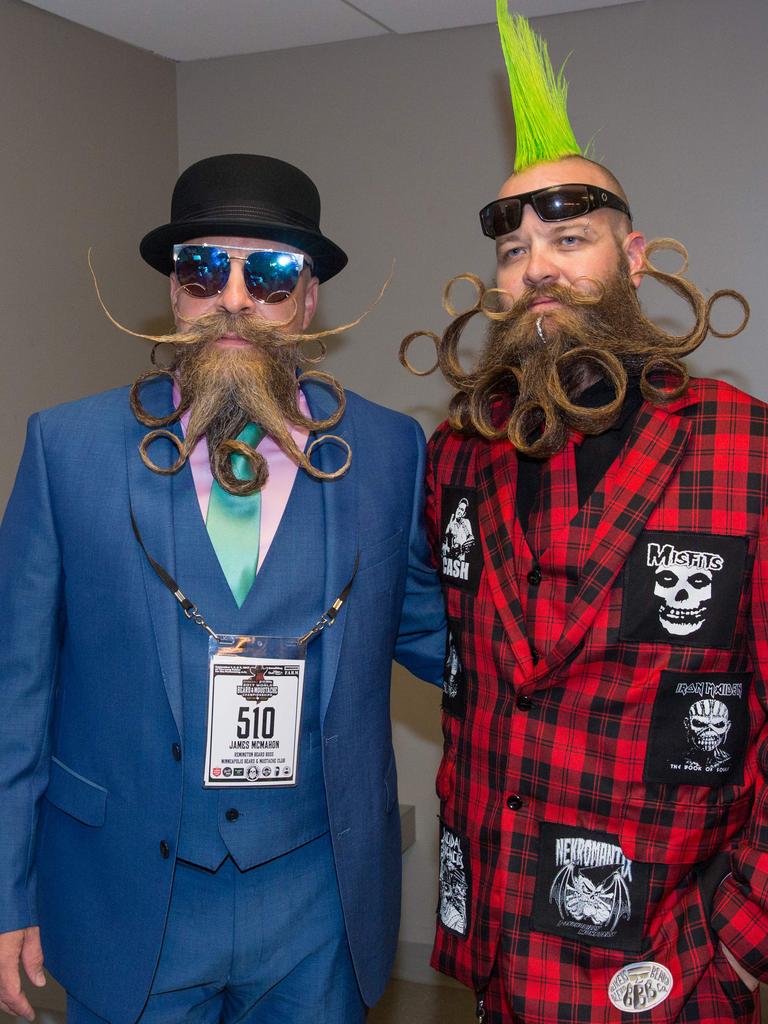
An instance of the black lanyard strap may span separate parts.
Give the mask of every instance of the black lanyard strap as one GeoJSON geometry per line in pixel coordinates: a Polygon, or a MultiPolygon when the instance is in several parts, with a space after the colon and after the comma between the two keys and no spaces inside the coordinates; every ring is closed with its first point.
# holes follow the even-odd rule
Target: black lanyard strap
{"type": "MultiPolygon", "coordinates": [[[[131,507],[130,511],[131,521],[134,534],[149,563],[161,581],[179,603],[186,618],[198,625],[218,642],[220,638],[207,623],[197,606],[182,592],[178,584],[166,569],[150,555],[144,543],[131,507]]],[[[297,639],[297,644],[304,645],[313,639],[326,628],[332,626],[349,594],[358,570],[360,556],[358,551],[355,561],[351,577],[329,609],[321,617],[309,631],[297,639]]]]}

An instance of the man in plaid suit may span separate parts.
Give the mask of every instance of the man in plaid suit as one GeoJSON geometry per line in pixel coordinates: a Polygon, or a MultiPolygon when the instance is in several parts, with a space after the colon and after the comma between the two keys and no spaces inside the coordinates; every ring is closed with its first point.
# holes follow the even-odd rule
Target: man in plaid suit
{"type": "MultiPolygon", "coordinates": [[[[439,344],[440,364],[459,389],[450,416],[430,441],[427,514],[434,558],[441,569],[450,628],[443,710],[445,748],[436,786],[441,800],[440,895],[433,965],[478,992],[478,1018],[490,1024],[607,1024],[640,1012],[648,1022],[746,1023],[756,1016],[756,977],[768,977],[768,822],[766,700],[768,656],[768,406],[724,383],[689,379],[676,357],[686,348],[645,319],[633,296],[644,273],[660,276],[646,260],[645,238],[632,228],[626,197],[610,171],[574,155],[513,174],[481,216],[485,232],[496,238],[500,308],[478,367],[463,377],[452,360],[461,314],[439,344]],[[466,551],[445,553],[458,508],[476,542],[466,551]]],[[[699,318],[686,343],[694,348],[708,331],[709,307],[694,287],[684,283],[699,318]]]]}
{"type": "MultiPolygon", "coordinates": [[[[566,352],[578,308],[571,301],[588,280],[602,286],[607,304],[618,278],[630,283],[616,303],[629,304],[644,267],[645,240],[621,209],[602,205],[557,221],[544,202],[590,185],[598,196],[625,199],[615,177],[593,162],[571,156],[514,174],[484,216],[484,226],[497,229],[498,285],[511,322],[505,348],[493,328],[474,391],[464,379],[465,409],[477,410],[485,387],[490,424],[456,406],[430,442],[428,517],[434,556],[441,569],[452,637],[443,707],[445,751],[437,782],[441,802],[440,899],[433,965],[477,990],[486,1022],[610,1022],[640,1011],[648,1021],[745,1022],[755,1019],[754,976],[768,976],[768,830],[766,698],[768,655],[768,408],[721,381],[686,379],[659,395],[637,351],[618,356],[628,373],[625,399],[605,430],[587,418],[609,407],[619,388],[592,369],[569,379],[570,399],[585,411],[581,431],[565,418],[562,442],[535,450],[550,422],[546,400],[526,378],[542,354],[566,352]],[[458,508],[478,543],[457,557],[444,554],[458,508]],[[515,407],[528,403],[542,411],[518,424],[528,443],[521,454],[510,442],[515,407]],[[511,364],[520,374],[505,390],[511,364]]],[[[596,306],[605,321],[617,316],[624,327],[633,313],[596,306]]],[[[587,308],[588,327],[601,336],[597,312],[587,308]]]]}
{"type": "Polygon", "coordinates": [[[433,966],[477,991],[477,1018],[487,1024],[610,1024],[637,1016],[653,1024],[745,1024],[756,1021],[757,978],[768,979],[768,406],[722,382],[690,379],[680,357],[696,349],[709,331],[712,302],[681,275],[658,271],[649,260],[654,249],[633,226],[627,196],[610,170],[583,157],[568,124],[564,88],[549,64],[545,44],[498,0],[499,23],[515,108],[518,150],[514,173],[480,215],[483,232],[497,242],[497,289],[479,288],[475,307],[457,315],[437,343],[439,367],[456,389],[449,416],[428,445],[427,514],[433,556],[441,571],[450,629],[443,695],[444,754],[436,783],[441,802],[439,906],[433,966]],[[671,286],[694,309],[694,327],[682,338],[667,334],[642,314],[635,289],[647,274],[671,286]],[[455,357],[462,328],[478,312],[491,319],[486,347],[470,372],[455,357]],[[473,544],[456,544],[457,523],[473,544]]]}

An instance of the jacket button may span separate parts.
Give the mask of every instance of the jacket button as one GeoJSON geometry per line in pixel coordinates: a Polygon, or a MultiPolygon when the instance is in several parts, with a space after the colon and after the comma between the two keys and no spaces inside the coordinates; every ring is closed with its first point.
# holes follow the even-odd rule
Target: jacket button
{"type": "Polygon", "coordinates": [[[531,656],[533,664],[536,665],[540,660],[540,654],[538,650],[532,647],[531,650],[531,656]]]}
{"type": "Polygon", "coordinates": [[[159,846],[161,855],[163,859],[168,859],[170,855],[170,848],[168,842],[165,840],[161,840],[159,846]]]}
{"type": "Polygon", "coordinates": [[[542,578],[542,574],[540,568],[537,566],[527,573],[527,577],[528,583],[532,586],[536,587],[540,583],[542,578]]]}
{"type": "Polygon", "coordinates": [[[229,808],[225,813],[225,817],[228,821],[233,822],[239,819],[239,811],[233,808],[229,808]]]}
{"type": "Polygon", "coordinates": [[[507,797],[506,802],[507,806],[510,810],[515,811],[519,810],[523,807],[524,803],[522,799],[517,795],[511,795],[507,797]]]}
{"type": "Polygon", "coordinates": [[[516,704],[518,709],[525,711],[530,710],[533,706],[533,701],[527,696],[522,694],[517,697],[516,704]]]}
{"type": "Polygon", "coordinates": [[[172,745],[172,756],[176,762],[181,762],[182,753],[180,744],[175,741],[172,745]]]}

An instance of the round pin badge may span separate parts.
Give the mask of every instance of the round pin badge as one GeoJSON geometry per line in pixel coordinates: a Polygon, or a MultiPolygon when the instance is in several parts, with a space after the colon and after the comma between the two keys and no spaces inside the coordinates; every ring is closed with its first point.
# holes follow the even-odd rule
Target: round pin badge
{"type": "Polygon", "coordinates": [[[672,973],[661,964],[651,961],[630,963],[617,971],[609,983],[608,992],[611,1002],[620,1012],[632,1014],[645,1012],[662,1003],[670,994],[673,983],[672,973]]]}

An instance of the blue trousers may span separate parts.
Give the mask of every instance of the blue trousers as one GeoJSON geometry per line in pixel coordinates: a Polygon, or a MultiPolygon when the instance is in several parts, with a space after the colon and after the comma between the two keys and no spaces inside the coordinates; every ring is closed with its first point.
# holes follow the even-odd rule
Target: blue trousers
{"type": "MultiPolygon", "coordinates": [[[[180,861],[176,865],[170,909],[161,954],[148,1001],[139,1020],[140,1024],[269,1024],[283,1020],[292,1024],[362,1024],[366,1011],[357,985],[347,943],[329,835],[325,835],[264,865],[242,873],[229,858],[215,873],[180,861]]],[[[68,995],[68,1024],[105,1024],[103,1020],[68,995]]]]}

